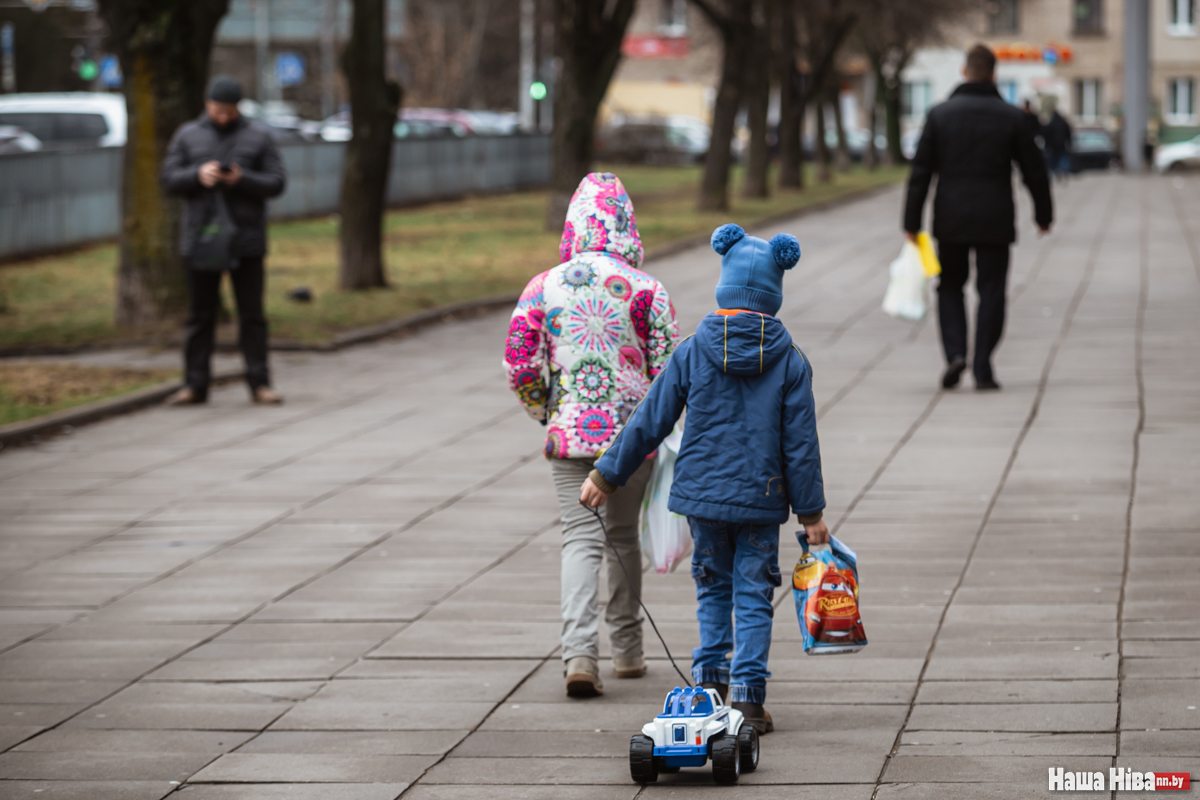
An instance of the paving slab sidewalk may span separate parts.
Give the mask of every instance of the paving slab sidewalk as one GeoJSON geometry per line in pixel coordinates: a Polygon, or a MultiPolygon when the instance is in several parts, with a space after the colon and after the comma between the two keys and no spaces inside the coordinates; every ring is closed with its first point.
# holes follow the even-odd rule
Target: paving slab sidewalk
{"type": "MultiPolygon", "coordinates": [[[[576,703],[563,696],[558,648],[558,514],[537,427],[514,404],[499,368],[506,317],[497,313],[334,354],[277,353],[278,384],[290,401],[281,408],[251,407],[240,387],[217,389],[209,407],[142,410],[0,458],[0,798],[67,797],[366,799],[701,797],[713,794],[708,771],[685,771],[644,789],[629,782],[626,743],[678,679],[652,639],[650,675],[639,681],[608,680],[604,698],[576,703]]],[[[789,592],[779,593],[769,701],[779,729],[763,740],[762,765],[736,792],[751,798],[1027,798],[1046,794],[1047,768],[1199,770],[1200,528],[1200,434],[1200,314],[1200,179],[1086,175],[1057,190],[1059,220],[1051,237],[1034,237],[1021,205],[1022,239],[1014,251],[1008,331],[996,363],[1003,392],[936,391],[940,360],[935,321],[897,322],[877,310],[897,248],[898,189],[776,226],[799,236],[805,256],[788,278],[782,318],[813,363],[831,524],[861,554],[864,620],[872,643],[859,655],[815,660],[803,655],[789,592]]],[[[711,306],[719,259],[703,246],[649,264],[669,288],[688,332],[711,306]]],[[[684,670],[696,637],[690,576],[647,576],[645,597],[684,670]]],[[[788,526],[780,560],[786,573],[799,553],[788,526]]]]}

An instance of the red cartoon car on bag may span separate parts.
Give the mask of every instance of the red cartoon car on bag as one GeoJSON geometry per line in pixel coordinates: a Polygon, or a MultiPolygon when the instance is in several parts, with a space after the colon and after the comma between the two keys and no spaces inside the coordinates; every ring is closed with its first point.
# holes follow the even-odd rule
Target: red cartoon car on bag
{"type": "Polygon", "coordinates": [[[816,642],[835,644],[850,644],[867,641],[859,614],[855,590],[856,586],[853,575],[830,565],[821,577],[819,585],[810,592],[805,606],[804,617],[809,633],[816,642]]]}

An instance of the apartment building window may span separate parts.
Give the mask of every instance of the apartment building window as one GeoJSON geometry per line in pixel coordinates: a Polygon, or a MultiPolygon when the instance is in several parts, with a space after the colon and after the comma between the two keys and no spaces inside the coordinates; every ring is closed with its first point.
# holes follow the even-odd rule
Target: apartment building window
{"type": "Polygon", "coordinates": [[[1168,6],[1168,33],[1177,36],[1195,36],[1197,32],[1196,27],[1196,8],[1197,0],[1167,0],[1168,6]]]}
{"type": "Polygon", "coordinates": [[[932,85],[930,81],[920,80],[919,81],[903,82],[901,86],[901,110],[902,116],[914,120],[920,120],[924,118],[932,104],[932,85]]]}
{"type": "Polygon", "coordinates": [[[1075,116],[1078,121],[1092,123],[1097,122],[1101,116],[1102,82],[1098,79],[1078,79],[1075,83],[1075,116]]]}
{"type": "Polygon", "coordinates": [[[688,0],[659,0],[659,31],[664,35],[676,37],[686,36],[687,32],[687,20],[688,0]]]}
{"type": "Polygon", "coordinates": [[[1103,12],[1103,0],[1073,0],[1074,33],[1078,35],[1095,35],[1104,33],[1103,12]]]}
{"type": "Polygon", "coordinates": [[[1194,78],[1173,78],[1168,81],[1167,88],[1166,108],[1167,112],[1165,121],[1169,124],[1180,125],[1193,125],[1197,123],[1196,104],[1196,82],[1194,78]]]}
{"type": "Polygon", "coordinates": [[[990,34],[1010,34],[1019,32],[1018,0],[991,0],[985,5],[988,17],[988,29],[990,34]]]}

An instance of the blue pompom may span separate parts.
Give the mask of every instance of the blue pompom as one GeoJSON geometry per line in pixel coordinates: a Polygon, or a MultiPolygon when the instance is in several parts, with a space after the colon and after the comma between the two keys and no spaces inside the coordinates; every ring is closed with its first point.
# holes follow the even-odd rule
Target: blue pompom
{"type": "Polygon", "coordinates": [[[769,243],[775,262],[782,270],[788,270],[795,266],[801,255],[800,247],[796,237],[790,234],[780,233],[771,238],[769,243]]]}
{"type": "Polygon", "coordinates": [[[731,247],[739,241],[744,238],[745,234],[744,230],[736,224],[730,223],[718,227],[713,232],[711,238],[711,243],[714,250],[719,254],[723,256],[729,251],[731,247]]]}

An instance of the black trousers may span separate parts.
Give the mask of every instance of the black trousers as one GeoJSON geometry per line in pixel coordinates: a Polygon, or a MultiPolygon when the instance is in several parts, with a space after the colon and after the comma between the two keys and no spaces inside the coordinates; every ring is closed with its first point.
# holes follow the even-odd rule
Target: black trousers
{"type": "MultiPolygon", "coordinates": [[[[216,327],[220,303],[220,285],[223,272],[188,269],[189,313],[186,325],[184,352],[186,384],[202,398],[206,398],[211,378],[211,360],[215,347],[216,327]]],[[[265,280],[263,257],[242,258],[237,268],[229,272],[235,295],[239,328],[239,345],[245,364],[247,382],[251,390],[270,385],[268,363],[268,331],[263,302],[265,280]]]]}
{"type": "Polygon", "coordinates": [[[938,252],[942,270],[937,291],[940,329],[944,351],[948,363],[967,356],[968,332],[963,290],[969,276],[969,253],[975,250],[976,286],[979,298],[976,326],[973,371],[976,380],[985,381],[994,379],[991,362],[992,353],[1002,337],[1006,312],[1006,287],[1010,256],[1009,245],[978,245],[938,242],[938,252]]]}

